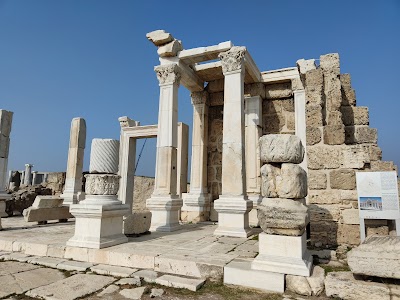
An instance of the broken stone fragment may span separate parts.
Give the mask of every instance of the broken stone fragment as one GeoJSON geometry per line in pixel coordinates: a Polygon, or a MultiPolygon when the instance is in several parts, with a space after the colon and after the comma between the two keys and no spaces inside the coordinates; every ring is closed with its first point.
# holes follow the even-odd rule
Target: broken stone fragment
{"type": "Polygon", "coordinates": [[[179,51],[183,50],[183,48],[181,42],[177,40],[173,40],[173,41],[158,48],[157,52],[160,57],[172,57],[176,56],[179,51]]]}
{"type": "Polygon", "coordinates": [[[130,215],[126,216],[124,219],[124,233],[125,235],[136,234],[141,234],[149,231],[151,223],[151,217],[152,215],[150,211],[135,211],[130,215]]]}
{"type": "Polygon", "coordinates": [[[296,62],[297,66],[297,67],[301,75],[303,75],[307,73],[308,71],[316,69],[315,59],[310,59],[306,60],[304,59],[300,59],[296,62]]]}
{"type": "Polygon", "coordinates": [[[260,153],[261,161],[265,163],[300,163],[303,161],[304,153],[304,148],[301,142],[300,138],[294,135],[282,134],[271,134],[262,136],[259,141],[260,147],[260,153]]]}
{"type": "Polygon", "coordinates": [[[147,39],[157,46],[161,46],[173,41],[173,38],[171,34],[166,32],[164,31],[166,30],[156,30],[146,34],[147,39]]]}
{"type": "Polygon", "coordinates": [[[290,199],[270,198],[264,198],[261,205],[258,206],[258,217],[261,227],[265,233],[270,234],[292,236],[301,236],[304,232],[308,219],[308,209],[302,202],[304,201],[295,201],[290,199]]]}
{"type": "Polygon", "coordinates": [[[276,184],[276,178],[281,175],[280,174],[280,168],[274,165],[270,164],[266,164],[261,167],[261,178],[262,184],[261,189],[261,193],[263,197],[272,198],[277,198],[278,196],[276,184]]]}

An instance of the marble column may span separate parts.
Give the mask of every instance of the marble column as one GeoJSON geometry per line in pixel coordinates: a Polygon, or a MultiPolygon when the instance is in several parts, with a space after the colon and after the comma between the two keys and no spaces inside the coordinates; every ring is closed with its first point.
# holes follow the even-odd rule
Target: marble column
{"type": "Polygon", "coordinates": [[[218,227],[213,234],[220,235],[239,237],[247,237],[251,234],[251,230],[249,226],[249,212],[253,206],[253,202],[247,198],[246,187],[245,153],[244,140],[245,136],[244,103],[244,59],[246,47],[232,47],[230,50],[219,55],[222,63],[222,67],[225,78],[224,83],[224,104],[223,127],[222,175],[222,195],[214,203],[214,207],[218,214],[218,227]]]}
{"type": "Polygon", "coordinates": [[[62,204],[67,205],[75,204],[84,199],[85,195],[82,191],[82,177],[83,165],[84,153],[86,141],[86,121],[82,118],[74,118],[71,123],[70,138],[67,167],[65,186],[63,193],[61,196],[64,200],[62,204]]]}
{"type": "Polygon", "coordinates": [[[253,226],[258,226],[257,207],[262,201],[261,190],[261,180],[260,171],[261,165],[258,141],[262,134],[262,98],[259,96],[255,96],[251,97],[245,97],[245,136],[246,144],[245,142],[246,172],[246,184],[248,197],[253,203],[253,208],[249,213],[249,223],[253,226]]]}
{"type": "Polygon", "coordinates": [[[208,220],[210,212],[210,199],[207,186],[207,155],[208,133],[208,107],[209,95],[207,91],[200,92],[193,92],[191,96],[193,107],[193,119],[192,142],[191,170],[190,187],[190,192],[183,195],[183,204],[181,216],[183,221],[192,222],[200,222],[208,220]]]}
{"type": "Polygon", "coordinates": [[[188,155],[188,147],[189,133],[188,135],[189,130],[188,125],[181,122],[179,122],[178,125],[177,149],[177,195],[181,198],[183,193],[187,192],[188,155]]]}
{"type": "Polygon", "coordinates": [[[33,165],[31,164],[25,164],[25,168],[24,183],[27,187],[28,186],[32,184],[32,169],[33,165]]]}
{"type": "Polygon", "coordinates": [[[147,200],[147,207],[152,212],[151,231],[173,231],[179,229],[179,212],[182,205],[182,201],[177,194],[177,141],[178,91],[181,74],[180,69],[176,64],[171,64],[167,65],[162,65],[154,67],[159,81],[160,90],[159,107],[158,127],[155,184],[154,191],[150,199],[147,200]]]}
{"type": "Polygon", "coordinates": [[[32,174],[32,185],[35,185],[37,180],[38,171],[33,171],[32,174]]]}

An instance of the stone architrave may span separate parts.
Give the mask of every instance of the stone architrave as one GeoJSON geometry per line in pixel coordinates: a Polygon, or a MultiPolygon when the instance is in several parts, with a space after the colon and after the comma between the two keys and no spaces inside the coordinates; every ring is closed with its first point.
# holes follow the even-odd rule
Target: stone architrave
{"type": "Polygon", "coordinates": [[[259,96],[254,96],[252,97],[245,97],[245,136],[246,144],[245,142],[246,172],[246,184],[248,197],[253,203],[253,208],[249,214],[249,223],[253,226],[258,226],[257,207],[262,202],[261,190],[261,186],[260,167],[261,169],[260,157],[258,141],[262,134],[262,98],[259,96]]]}
{"type": "MultiPolygon", "coordinates": [[[[70,205],[70,213],[76,218],[75,232],[74,236],[67,242],[67,246],[85,247],[98,249],[124,243],[128,241],[126,237],[123,233],[123,216],[129,213],[129,205],[122,204],[117,198],[120,176],[115,174],[104,174],[93,173],[85,175],[86,181],[85,189],[86,195],[85,200],[81,201],[77,204],[70,205]]],[[[98,156],[95,155],[96,163],[92,164],[92,157],[89,165],[95,165],[97,173],[100,170],[118,170],[118,164],[119,148],[110,146],[108,154],[114,159],[109,160],[102,164],[98,156]]],[[[95,147],[104,145],[94,143],[95,147]]],[[[95,151],[93,153],[99,153],[95,151]]]]}
{"type": "Polygon", "coordinates": [[[1,222],[1,216],[8,216],[5,212],[6,204],[5,206],[5,200],[9,200],[11,196],[4,191],[7,186],[7,178],[8,157],[9,151],[10,137],[12,122],[13,112],[8,111],[4,110],[0,110],[0,230],[2,229],[1,222]]]}
{"type": "Polygon", "coordinates": [[[183,204],[181,216],[183,221],[194,222],[199,222],[208,220],[210,209],[210,200],[207,188],[207,155],[208,133],[208,105],[209,95],[207,91],[200,92],[193,92],[191,96],[193,107],[193,121],[192,144],[191,170],[190,187],[190,193],[183,194],[183,204]]]}
{"type": "Polygon", "coordinates": [[[82,178],[83,166],[84,152],[86,141],[86,121],[82,118],[74,118],[71,123],[70,138],[66,176],[65,183],[65,187],[62,195],[61,196],[64,200],[64,205],[76,204],[77,203],[84,198],[84,194],[82,191],[82,178]]]}
{"type": "Polygon", "coordinates": [[[233,47],[229,50],[219,54],[225,79],[224,80],[223,150],[222,153],[222,194],[219,199],[214,202],[214,208],[218,213],[218,227],[213,234],[238,237],[247,237],[251,234],[251,230],[249,226],[249,212],[253,207],[253,202],[247,198],[246,187],[245,150],[244,140],[245,136],[244,103],[244,58],[246,51],[246,47],[233,47]]]}
{"type": "Polygon", "coordinates": [[[170,64],[154,67],[159,81],[160,91],[158,129],[155,186],[154,191],[150,199],[147,200],[147,207],[152,213],[151,231],[173,231],[179,229],[179,212],[182,206],[183,202],[177,194],[177,131],[178,124],[177,120],[178,98],[178,91],[181,75],[181,71],[177,64],[170,64]]]}
{"type": "Polygon", "coordinates": [[[33,165],[31,164],[25,164],[25,168],[24,183],[27,187],[28,186],[32,184],[32,169],[33,165]]]}

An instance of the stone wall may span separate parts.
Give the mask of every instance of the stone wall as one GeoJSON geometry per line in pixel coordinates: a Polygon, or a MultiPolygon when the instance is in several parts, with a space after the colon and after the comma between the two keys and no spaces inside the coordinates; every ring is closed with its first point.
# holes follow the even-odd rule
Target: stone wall
{"type": "MultiPolygon", "coordinates": [[[[320,56],[320,66],[311,69],[301,75],[306,94],[306,123],[308,164],[309,174],[308,178],[309,190],[308,200],[310,207],[311,244],[318,247],[332,246],[344,244],[349,245],[356,245],[360,243],[358,207],[355,172],[360,171],[391,171],[396,169],[393,163],[381,161],[382,153],[377,144],[377,130],[369,127],[369,113],[367,107],[357,107],[355,92],[351,85],[350,74],[340,74],[339,54],[328,54],[320,56]]],[[[370,234],[374,232],[389,232],[386,220],[375,224],[370,223],[367,232],[370,234]]],[[[301,61],[298,61],[299,69],[302,70],[301,61]]]]}
{"type": "Polygon", "coordinates": [[[146,200],[150,198],[152,193],[153,193],[154,188],[155,178],[151,177],[138,176],[134,176],[134,183],[133,204],[133,210],[147,210],[146,205],[146,200]]]}

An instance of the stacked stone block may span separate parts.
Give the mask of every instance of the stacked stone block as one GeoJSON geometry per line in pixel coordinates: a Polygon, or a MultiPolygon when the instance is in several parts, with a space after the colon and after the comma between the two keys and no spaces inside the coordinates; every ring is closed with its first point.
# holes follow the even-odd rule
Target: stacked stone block
{"type": "Polygon", "coordinates": [[[332,246],[344,244],[349,245],[358,245],[360,241],[359,234],[359,219],[355,173],[359,171],[391,171],[396,169],[392,162],[382,162],[382,153],[377,144],[377,130],[369,127],[369,113],[367,107],[357,107],[355,92],[351,85],[351,79],[349,74],[340,74],[340,62],[338,54],[328,54],[320,56],[320,66],[316,66],[312,60],[299,60],[297,64],[300,72],[306,95],[306,123],[308,170],[308,201],[310,209],[311,244],[318,247],[332,246]],[[304,73],[300,71],[305,69],[307,63],[307,69],[304,73]]]}

